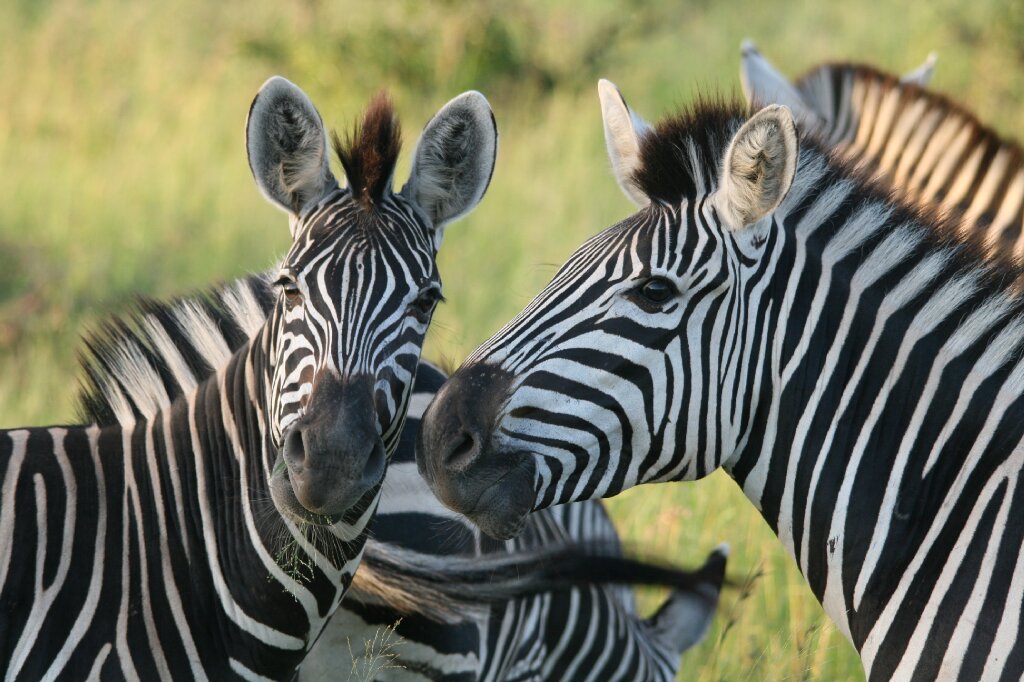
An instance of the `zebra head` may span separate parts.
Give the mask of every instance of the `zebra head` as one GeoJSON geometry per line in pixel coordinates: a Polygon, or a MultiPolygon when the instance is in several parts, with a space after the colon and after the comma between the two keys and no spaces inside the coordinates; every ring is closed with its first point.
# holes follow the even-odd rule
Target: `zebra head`
{"type": "Polygon", "coordinates": [[[775,212],[793,182],[798,156],[798,136],[789,109],[774,104],[747,118],[738,107],[708,102],[652,128],[629,110],[615,86],[603,80],[600,89],[608,147],[619,184],[641,207],[639,212],[590,239],[570,257],[546,288],[518,316],[472,354],[438,394],[423,418],[418,451],[420,470],[443,502],[468,516],[490,535],[506,538],[517,533],[529,511],[575,500],[609,496],[639,483],[700,478],[722,464],[738,448],[751,407],[756,405],[751,349],[766,334],[749,302],[769,269],[783,238],[775,212]]]}
{"type": "Polygon", "coordinates": [[[400,130],[389,100],[382,94],[372,101],[360,125],[345,142],[334,136],[332,144],[344,169],[348,186],[340,187],[329,167],[328,138],[320,116],[302,90],[279,76],[264,84],[251,105],[246,136],[250,167],[265,198],[288,213],[293,242],[276,273],[277,303],[267,322],[260,347],[265,356],[264,404],[270,443],[265,467],[276,506],[302,519],[329,519],[349,510],[358,516],[372,507],[388,458],[397,444],[427,327],[442,290],[435,260],[446,224],[473,209],[489,185],[497,148],[497,133],[491,109],[482,94],[470,91],[451,101],[427,124],[415,153],[410,178],[400,193],[392,192],[392,178],[400,145],[400,130]]]}

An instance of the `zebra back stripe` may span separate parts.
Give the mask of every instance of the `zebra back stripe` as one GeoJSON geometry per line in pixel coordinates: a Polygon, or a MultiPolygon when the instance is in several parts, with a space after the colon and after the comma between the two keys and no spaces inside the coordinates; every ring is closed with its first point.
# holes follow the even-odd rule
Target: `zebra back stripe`
{"type": "Polygon", "coordinates": [[[795,80],[796,88],[821,121],[821,138],[845,157],[863,165],[887,181],[909,200],[963,217],[964,229],[982,231],[990,249],[1005,251],[1018,258],[1024,256],[1024,151],[1016,141],[1005,137],[983,123],[965,107],[947,97],[865,64],[836,63],[817,66],[795,80]]]}

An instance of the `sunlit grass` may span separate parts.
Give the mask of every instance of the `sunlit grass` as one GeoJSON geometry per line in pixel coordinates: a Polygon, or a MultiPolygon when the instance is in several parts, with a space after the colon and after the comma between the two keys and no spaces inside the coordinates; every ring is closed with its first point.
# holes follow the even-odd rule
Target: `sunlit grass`
{"type": "MultiPolygon", "coordinates": [[[[477,88],[492,99],[501,133],[498,167],[489,194],[474,215],[449,228],[440,259],[446,297],[428,341],[427,356],[458,361],[520,309],[582,240],[632,211],[607,171],[595,87],[597,75],[614,79],[637,110],[653,118],[700,90],[737,92],[738,42],[750,35],[782,69],[794,74],[825,58],[866,59],[898,71],[916,66],[931,49],[941,52],[935,85],[974,106],[983,118],[1012,133],[1024,125],[1024,12],[1015,0],[909,3],[798,3],[783,10],[773,3],[528,0],[483,3],[231,2],[124,3],[113,0],[22,0],[0,4],[0,306],[0,425],[13,426],[73,419],[74,349],[81,329],[140,294],[164,296],[267,267],[288,243],[286,220],[258,196],[246,164],[241,132],[250,100],[265,78],[279,72],[301,85],[318,104],[328,125],[345,128],[377,87],[391,88],[405,125],[406,152],[398,174],[403,177],[417,132],[433,112],[462,89],[477,88]]],[[[721,541],[731,544],[730,573],[737,581],[759,574],[746,591],[727,591],[714,631],[685,661],[682,679],[718,680],[847,679],[861,675],[853,650],[829,623],[772,534],[732,482],[720,473],[703,482],[632,490],[609,503],[628,543],[692,566],[721,541]]],[[[659,595],[645,594],[641,603],[651,609],[659,595]]]]}

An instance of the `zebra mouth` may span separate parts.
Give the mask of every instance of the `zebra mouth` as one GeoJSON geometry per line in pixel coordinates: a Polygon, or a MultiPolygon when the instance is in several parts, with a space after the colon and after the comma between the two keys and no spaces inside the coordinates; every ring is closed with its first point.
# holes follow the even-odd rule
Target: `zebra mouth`
{"type": "Polygon", "coordinates": [[[320,526],[328,526],[333,525],[341,519],[341,514],[326,514],[314,513],[302,506],[295,494],[289,471],[280,455],[270,480],[271,494],[273,500],[280,513],[288,518],[297,525],[310,524],[320,526]]]}
{"type": "Polygon", "coordinates": [[[487,535],[498,540],[506,540],[518,536],[525,525],[528,515],[532,512],[536,495],[534,488],[534,474],[532,457],[521,454],[515,458],[516,463],[490,483],[485,483],[475,502],[465,515],[487,535]]]}

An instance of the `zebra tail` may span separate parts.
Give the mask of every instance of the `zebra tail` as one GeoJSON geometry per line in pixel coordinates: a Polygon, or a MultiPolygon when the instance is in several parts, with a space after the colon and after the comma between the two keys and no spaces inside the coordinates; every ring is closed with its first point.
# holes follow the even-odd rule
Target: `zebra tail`
{"type": "Polygon", "coordinates": [[[727,544],[722,544],[711,552],[704,565],[695,572],[704,580],[693,590],[674,590],[654,614],[642,623],[652,640],[671,656],[677,657],[700,642],[706,635],[714,616],[725,579],[725,571],[729,549],[727,544]]]}
{"type": "Polygon", "coordinates": [[[353,579],[351,597],[367,603],[383,603],[402,613],[415,613],[439,622],[451,623],[480,615],[492,605],[545,592],[595,584],[621,584],[671,587],[674,591],[670,601],[685,593],[693,603],[702,602],[713,613],[724,570],[724,553],[718,564],[710,567],[716,554],[698,571],[687,571],[623,556],[619,547],[612,543],[561,544],[509,554],[473,557],[433,556],[370,540],[366,545],[361,564],[353,579]]]}

